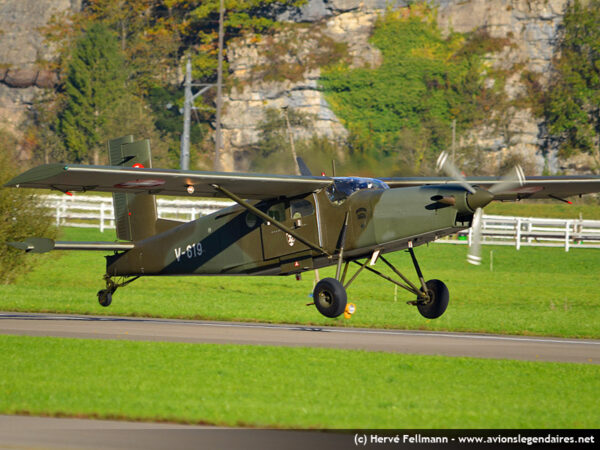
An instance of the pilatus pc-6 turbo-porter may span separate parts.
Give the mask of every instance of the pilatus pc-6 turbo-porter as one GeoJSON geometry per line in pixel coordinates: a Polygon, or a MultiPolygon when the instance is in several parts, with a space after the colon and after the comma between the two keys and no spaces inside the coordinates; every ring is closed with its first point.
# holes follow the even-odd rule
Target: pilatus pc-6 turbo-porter
{"type": "Polygon", "coordinates": [[[10,181],[4,186],[51,189],[66,192],[100,191],[113,193],[118,242],[62,242],[38,237],[9,244],[25,251],[42,252],[53,250],[96,250],[109,252],[105,277],[106,287],[97,293],[100,305],[109,306],[116,289],[142,276],[189,275],[289,275],[333,265],[337,265],[336,278],[322,278],[314,288],[313,301],[320,314],[332,318],[348,312],[346,290],[365,268],[415,295],[411,303],[425,318],[438,318],[448,306],[449,294],[446,284],[436,279],[424,281],[413,248],[473,226],[473,242],[468,258],[471,263],[479,263],[482,208],[494,200],[512,200],[546,198],[558,199],[600,191],[600,176],[545,177],[524,177],[521,169],[516,167],[504,177],[464,178],[449,161],[445,152],[440,155],[438,166],[448,177],[418,178],[398,178],[314,177],[300,159],[301,176],[289,176],[152,169],[149,140],[134,141],[132,135],[108,142],[110,166],[50,164],[33,168],[10,181]],[[186,223],[157,218],[155,195],[229,198],[237,204],[186,223]],[[413,283],[387,260],[383,254],[408,249],[419,281],[413,283]],[[372,267],[379,260],[392,269],[400,281],[383,274],[372,267]],[[350,262],[359,266],[354,274],[347,278],[350,262]]]}

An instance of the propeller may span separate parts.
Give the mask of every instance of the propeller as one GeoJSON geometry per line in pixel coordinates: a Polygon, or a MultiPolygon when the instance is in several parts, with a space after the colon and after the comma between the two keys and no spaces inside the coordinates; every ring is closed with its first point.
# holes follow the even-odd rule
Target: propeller
{"type": "Polygon", "coordinates": [[[466,189],[466,190],[472,194],[475,194],[475,189],[467,182],[465,178],[455,166],[448,160],[448,156],[447,152],[443,151],[438,158],[436,165],[436,170],[445,172],[449,177],[453,179],[466,189]]]}
{"type": "Polygon", "coordinates": [[[467,196],[467,202],[471,208],[475,210],[471,226],[471,245],[467,257],[467,261],[472,264],[477,265],[481,264],[482,219],[483,211],[483,207],[492,201],[496,195],[502,194],[524,185],[525,177],[522,169],[518,164],[506,174],[499,179],[498,182],[486,189],[473,187],[448,158],[447,152],[443,151],[438,158],[436,166],[437,170],[443,172],[462,186],[470,193],[467,196]]]}

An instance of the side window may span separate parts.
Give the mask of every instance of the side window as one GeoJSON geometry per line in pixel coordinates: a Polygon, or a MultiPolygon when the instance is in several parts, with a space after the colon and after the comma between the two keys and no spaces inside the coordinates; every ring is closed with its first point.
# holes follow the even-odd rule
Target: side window
{"type": "Polygon", "coordinates": [[[252,229],[253,228],[256,226],[259,220],[257,216],[250,212],[247,212],[246,215],[245,222],[248,227],[252,229]]]}
{"type": "Polygon", "coordinates": [[[291,201],[290,208],[291,214],[291,218],[295,220],[300,218],[314,214],[314,209],[312,203],[306,200],[303,199],[299,200],[295,200],[291,201]]]}
{"type": "Polygon", "coordinates": [[[285,204],[283,202],[275,204],[268,209],[267,214],[268,215],[273,219],[278,221],[281,222],[285,221],[285,204]]]}

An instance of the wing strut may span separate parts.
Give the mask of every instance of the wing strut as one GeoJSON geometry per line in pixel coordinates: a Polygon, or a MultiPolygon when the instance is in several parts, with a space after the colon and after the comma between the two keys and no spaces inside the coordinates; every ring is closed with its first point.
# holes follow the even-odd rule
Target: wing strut
{"type": "Polygon", "coordinates": [[[264,220],[271,223],[276,227],[292,236],[296,239],[319,253],[331,256],[326,250],[301,236],[293,230],[280,222],[274,219],[259,209],[251,205],[236,195],[220,185],[215,184],[211,184],[212,187],[243,207],[264,220]]]}

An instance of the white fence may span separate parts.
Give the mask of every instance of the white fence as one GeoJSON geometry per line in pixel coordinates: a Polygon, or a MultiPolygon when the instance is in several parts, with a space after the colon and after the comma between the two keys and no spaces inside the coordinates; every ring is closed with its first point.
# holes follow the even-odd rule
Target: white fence
{"type": "MultiPolygon", "coordinates": [[[[566,252],[571,248],[600,248],[600,221],[573,219],[557,219],[512,217],[492,215],[483,215],[482,224],[483,243],[495,245],[514,245],[517,250],[522,246],[541,246],[564,247],[566,252]]],[[[44,197],[46,205],[52,209],[57,226],[64,226],[98,228],[102,231],[115,227],[112,200],[112,196],[83,196],[49,195],[44,197]]],[[[201,216],[206,215],[233,204],[227,201],[189,200],[173,200],[158,198],[157,203],[158,217],[186,221],[193,220],[201,216]]],[[[440,243],[471,244],[471,230],[465,230],[457,235],[435,241],[440,243]]]]}
{"type": "MultiPolygon", "coordinates": [[[[484,244],[499,245],[508,245],[515,246],[517,250],[522,246],[534,246],[563,247],[567,251],[572,248],[600,248],[600,221],[596,220],[538,218],[522,217],[515,217],[492,215],[482,215],[482,240],[484,244]]],[[[471,245],[472,229],[461,232],[456,236],[436,241],[442,243],[465,243],[471,245]]]]}
{"type": "MultiPolygon", "coordinates": [[[[112,196],[88,196],[46,195],[43,202],[52,210],[57,226],[63,226],[93,228],[98,228],[102,231],[115,228],[112,196]]],[[[162,218],[186,221],[194,220],[201,216],[206,215],[233,204],[232,202],[223,201],[175,200],[158,198],[157,203],[158,216],[162,218]]]]}

